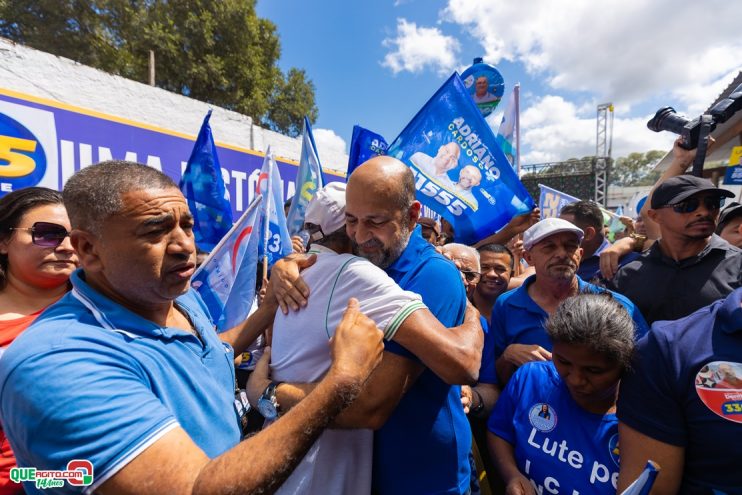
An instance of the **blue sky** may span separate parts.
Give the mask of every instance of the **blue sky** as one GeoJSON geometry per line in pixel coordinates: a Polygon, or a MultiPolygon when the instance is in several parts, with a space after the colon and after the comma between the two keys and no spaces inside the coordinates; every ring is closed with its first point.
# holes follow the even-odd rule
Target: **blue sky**
{"type": "Polygon", "coordinates": [[[589,155],[594,153],[596,104],[611,101],[616,107],[612,156],[653,149],[669,149],[674,138],[667,133],[655,134],[644,127],[647,119],[661,106],[670,105],[691,117],[701,113],[730,82],[742,65],[742,44],[737,25],[742,7],[726,0],[713,0],[692,3],[669,0],[630,0],[616,1],[576,0],[555,2],[551,0],[416,0],[343,1],[258,0],[257,13],[275,23],[282,42],[281,69],[303,68],[315,85],[319,117],[313,128],[321,156],[324,148],[347,149],[354,123],[378,132],[391,141],[453,71],[465,69],[477,55],[496,66],[504,76],[507,95],[515,82],[521,82],[521,117],[522,163],[529,164],[589,155]]]}

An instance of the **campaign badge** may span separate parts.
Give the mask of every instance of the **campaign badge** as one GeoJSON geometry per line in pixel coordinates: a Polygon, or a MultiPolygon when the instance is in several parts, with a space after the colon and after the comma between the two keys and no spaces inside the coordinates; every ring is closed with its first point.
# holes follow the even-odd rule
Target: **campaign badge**
{"type": "Polygon", "coordinates": [[[722,361],[716,361],[704,365],[697,374],[695,380],[696,392],[703,403],[715,414],[729,421],[742,423],[742,363],[722,361]]]}
{"type": "Polygon", "coordinates": [[[532,426],[543,433],[551,432],[556,427],[557,421],[557,415],[555,410],[549,404],[543,403],[538,403],[533,405],[529,412],[529,420],[532,426]]]}
{"type": "Polygon", "coordinates": [[[609,439],[608,446],[609,454],[611,458],[617,467],[619,467],[620,463],[619,437],[617,432],[609,439]]]}

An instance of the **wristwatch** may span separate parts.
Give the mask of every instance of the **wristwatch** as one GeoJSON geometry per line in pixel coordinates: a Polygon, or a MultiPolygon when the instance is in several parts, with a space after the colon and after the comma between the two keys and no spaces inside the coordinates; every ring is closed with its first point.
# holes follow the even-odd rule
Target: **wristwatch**
{"type": "Polygon", "coordinates": [[[636,252],[642,252],[645,244],[647,240],[647,236],[634,233],[630,234],[630,236],[634,241],[634,245],[633,250],[636,252]]]}
{"type": "Polygon", "coordinates": [[[473,398],[475,394],[478,399],[478,403],[476,407],[470,408],[470,414],[475,415],[479,414],[484,408],[484,403],[481,394],[476,390],[472,388],[472,396],[473,398]]]}
{"type": "Polygon", "coordinates": [[[257,408],[263,417],[270,420],[277,418],[280,410],[280,407],[277,401],[276,392],[277,386],[283,382],[272,381],[266,388],[257,403],[257,408]]]}

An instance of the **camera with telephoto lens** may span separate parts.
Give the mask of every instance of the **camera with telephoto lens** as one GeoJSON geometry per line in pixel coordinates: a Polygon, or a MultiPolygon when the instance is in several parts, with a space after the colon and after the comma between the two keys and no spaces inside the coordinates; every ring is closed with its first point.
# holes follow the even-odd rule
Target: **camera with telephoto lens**
{"type": "MultiPolygon", "coordinates": [[[[681,146],[686,149],[695,149],[698,145],[703,115],[691,120],[677,114],[673,107],[663,107],[657,111],[654,117],[647,123],[647,127],[654,132],[668,131],[681,136],[682,140],[681,146]]],[[[739,110],[742,109],[742,84],[740,84],[730,95],[713,106],[707,113],[711,118],[710,131],[714,130],[717,125],[726,121],[739,110]]]]}

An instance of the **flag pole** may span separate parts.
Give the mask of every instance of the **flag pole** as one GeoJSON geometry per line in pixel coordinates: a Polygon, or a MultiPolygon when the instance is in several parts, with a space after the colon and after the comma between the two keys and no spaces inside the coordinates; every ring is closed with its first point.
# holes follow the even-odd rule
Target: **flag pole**
{"type": "Polygon", "coordinates": [[[516,121],[515,125],[516,125],[515,133],[516,131],[516,173],[518,178],[520,178],[521,169],[520,158],[521,160],[520,145],[520,131],[519,108],[519,95],[520,83],[516,83],[514,87],[515,111],[516,121]]]}

